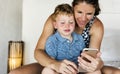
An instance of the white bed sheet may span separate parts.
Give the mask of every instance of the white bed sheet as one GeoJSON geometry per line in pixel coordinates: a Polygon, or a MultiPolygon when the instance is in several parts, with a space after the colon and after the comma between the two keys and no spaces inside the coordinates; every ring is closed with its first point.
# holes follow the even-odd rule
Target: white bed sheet
{"type": "Polygon", "coordinates": [[[117,67],[118,68],[120,69],[120,61],[104,61],[104,65],[117,67]]]}

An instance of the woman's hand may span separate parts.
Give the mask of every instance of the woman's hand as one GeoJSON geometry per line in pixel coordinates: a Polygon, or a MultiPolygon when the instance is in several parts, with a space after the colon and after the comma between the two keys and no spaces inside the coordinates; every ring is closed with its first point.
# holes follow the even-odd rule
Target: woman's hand
{"type": "Polygon", "coordinates": [[[97,58],[94,58],[85,53],[81,53],[81,56],[82,56],[88,59],[90,62],[85,61],[82,57],[79,57],[78,58],[79,66],[86,70],[88,72],[93,72],[97,70],[100,70],[103,66],[103,62],[100,57],[101,53],[99,51],[97,54],[97,58]]]}
{"type": "Polygon", "coordinates": [[[63,74],[77,74],[77,67],[73,62],[66,60],[65,60],[58,62],[54,63],[55,68],[54,66],[55,71],[56,71],[63,74]]]}

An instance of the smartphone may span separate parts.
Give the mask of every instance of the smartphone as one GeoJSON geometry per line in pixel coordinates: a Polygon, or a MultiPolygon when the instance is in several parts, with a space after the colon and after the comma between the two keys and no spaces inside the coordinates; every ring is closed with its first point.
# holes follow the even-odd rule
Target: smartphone
{"type": "MultiPolygon", "coordinates": [[[[90,48],[84,48],[83,51],[83,53],[85,53],[89,55],[94,58],[96,58],[97,57],[98,49],[90,48]]],[[[82,57],[85,61],[90,62],[92,62],[87,59],[88,58],[82,57]]]]}
{"type": "MultiPolygon", "coordinates": [[[[89,55],[94,58],[96,58],[97,57],[98,49],[90,48],[84,48],[82,52],[83,52],[89,55]]],[[[78,71],[81,72],[86,72],[86,70],[82,69],[79,65],[78,67],[78,71]]],[[[82,56],[81,56],[85,61],[90,62],[92,62],[86,58],[82,56]]]]}

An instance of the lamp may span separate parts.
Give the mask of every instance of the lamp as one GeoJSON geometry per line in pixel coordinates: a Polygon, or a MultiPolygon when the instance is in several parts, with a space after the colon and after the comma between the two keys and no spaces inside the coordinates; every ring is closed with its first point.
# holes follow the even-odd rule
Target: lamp
{"type": "Polygon", "coordinates": [[[23,41],[9,41],[9,45],[8,54],[8,72],[9,72],[14,69],[19,67],[22,66],[23,62],[23,45],[24,45],[23,41]]]}

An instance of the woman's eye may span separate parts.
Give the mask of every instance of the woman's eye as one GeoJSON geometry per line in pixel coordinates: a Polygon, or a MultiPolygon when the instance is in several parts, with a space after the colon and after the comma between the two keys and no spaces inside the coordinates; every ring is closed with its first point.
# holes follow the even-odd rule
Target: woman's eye
{"type": "Polygon", "coordinates": [[[79,11],[77,12],[81,14],[83,12],[79,11]]]}
{"type": "Polygon", "coordinates": [[[87,13],[87,15],[92,15],[92,13],[87,13]]]}

